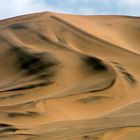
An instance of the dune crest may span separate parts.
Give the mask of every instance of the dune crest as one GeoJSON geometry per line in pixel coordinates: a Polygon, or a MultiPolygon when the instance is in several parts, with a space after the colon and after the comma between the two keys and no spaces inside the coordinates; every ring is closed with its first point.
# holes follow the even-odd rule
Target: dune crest
{"type": "Polygon", "coordinates": [[[140,140],[140,87],[139,83],[140,77],[140,64],[140,17],[114,16],[78,16],[45,12],[47,13],[40,13],[27,15],[13,18],[0,21],[0,83],[0,140],[126,140],[140,140]]]}

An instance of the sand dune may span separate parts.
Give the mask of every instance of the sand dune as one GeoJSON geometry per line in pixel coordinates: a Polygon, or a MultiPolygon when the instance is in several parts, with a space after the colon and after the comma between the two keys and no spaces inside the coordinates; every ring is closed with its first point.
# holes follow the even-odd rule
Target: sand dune
{"type": "Polygon", "coordinates": [[[17,17],[0,21],[0,109],[0,140],[140,140],[140,86],[139,84],[140,78],[140,17],[118,16],[81,16],[60,14],[45,12],[17,17]]]}

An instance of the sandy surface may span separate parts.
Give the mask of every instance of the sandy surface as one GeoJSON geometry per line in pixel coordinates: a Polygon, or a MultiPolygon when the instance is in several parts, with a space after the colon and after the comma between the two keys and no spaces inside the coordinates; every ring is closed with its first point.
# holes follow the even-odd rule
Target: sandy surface
{"type": "Polygon", "coordinates": [[[114,16],[78,16],[59,14],[46,12],[42,13],[27,15],[0,21],[0,109],[0,140],[140,140],[140,51],[140,17],[114,16]]]}

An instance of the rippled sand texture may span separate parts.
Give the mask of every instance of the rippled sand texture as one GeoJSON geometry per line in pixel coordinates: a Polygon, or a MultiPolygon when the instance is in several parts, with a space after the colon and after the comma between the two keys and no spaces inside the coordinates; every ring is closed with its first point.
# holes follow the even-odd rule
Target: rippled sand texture
{"type": "Polygon", "coordinates": [[[114,16],[76,16],[52,13],[38,13],[9,19],[0,21],[0,140],[140,140],[140,52],[140,18],[136,17],[114,16]]]}

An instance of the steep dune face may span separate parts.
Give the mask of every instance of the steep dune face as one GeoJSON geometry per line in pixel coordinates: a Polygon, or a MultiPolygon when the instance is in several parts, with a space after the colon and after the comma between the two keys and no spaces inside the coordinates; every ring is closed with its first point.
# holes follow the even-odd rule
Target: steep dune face
{"type": "Polygon", "coordinates": [[[9,19],[0,21],[0,97],[0,140],[88,140],[140,140],[140,91],[139,82],[140,56],[139,52],[140,40],[140,18],[117,16],[78,16],[50,13],[38,13],[9,19]]]}

